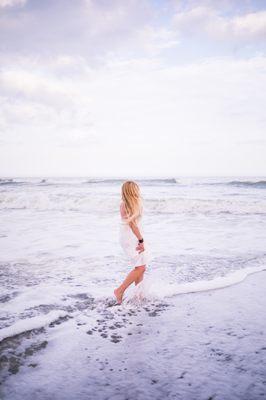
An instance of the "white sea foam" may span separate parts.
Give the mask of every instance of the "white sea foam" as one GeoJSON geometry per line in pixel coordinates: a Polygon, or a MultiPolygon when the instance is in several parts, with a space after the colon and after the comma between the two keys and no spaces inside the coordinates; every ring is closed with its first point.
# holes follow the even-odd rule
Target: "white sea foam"
{"type": "Polygon", "coordinates": [[[161,282],[155,282],[148,278],[145,284],[141,287],[132,289],[128,296],[128,299],[131,299],[135,297],[139,297],[141,290],[141,294],[143,297],[154,298],[165,298],[183,294],[208,291],[220,289],[237,284],[241,282],[246,279],[249,275],[260,272],[266,270],[266,265],[262,265],[257,267],[250,267],[238,270],[235,271],[224,276],[220,276],[210,280],[197,280],[192,282],[180,283],[169,284],[161,282]]]}
{"type": "MultiPolygon", "coordinates": [[[[89,183],[83,178],[73,184],[69,180],[55,181],[48,180],[42,183],[40,178],[35,185],[22,178],[27,184],[7,184],[0,187],[1,241],[1,255],[0,270],[3,286],[3,293],[0,298],[3,317],[1,324],[5,326],[23,318],[39,315],[51,310],[81,310],[90,307],[90,302],[97,303],[103,297],[113,293],[113,289],[122,282],[130,268],[120,253],[118,237],[120,190],[120,181],[89,183]]],[[[250,273],[262,270],[266,260],[265,247],[266,202],[265,191],[250,185],[244,188],[230,184],[232,177],[219,185],[220,179],[216,182],[205,184],[168,181],[156,181],[153,187],[150,182],[141,186],[144,202],[144,219],[143,224],[145,240],[151,251],[151,261],[144,281],[136,290],[145,294],[163,299],[178,294],[215,289],[237,283],[250,273]]],[[[136,289],[131,285],[125,298],[130,298],[130,293],[136,289]]]]}
{"type": "MultiPolygon", "coordinates": [[[[19,192],[0,192],[0,210],[16,209],[19,210],[53,211],[77,211],[89,213],[117,213],[120,199],[119,194],[112,196],[102,196],[96,195],[92,196],[85,192],[77,192],[70,196],[68,192],[61,191],[53,192],[33,192],[29,193],[21,191],[19,192]]],[[[177,196],[166,197],[147,197],[145,200],[146,213],[171,214],[184,214],[188,213],[211,214],[213,213],[218,214],[224,213],[241,215],[250,214],[266,214],[266,201],[262,199],[260,202],[251,200],[247,201],[232,198],[228,199],[215,198],[213,199],[191,198],[184,198],[177,196]]]]}
{"type": "MultiPolygon", "coordinates": [[[[45,397],[66,398],[88,397],[85,388],[98,391],[103,390],[94,383],[109,375],[111,385],[105,388],[115,387],[113,377],[121,381],[121,375],[134,379],[140,369],[157,347],[161,353],[152,358],[144,388],[159,388],[158,398],[162,397],[171,359],[174,375],[173,382],[186,371],[184,365],[191,367],[191,359],[202,360],[201,370],[209,369],[208,374],[213,372],[213,352],[226,342],[224,357],[232,357],[230,362],[220,363],[222,356],[218,354],[214,380],[221,376],[221,364],[235,372],[234,381],[238,378],[248,380],[259,364],[261,358],[257,353],[257,343],[263,342],[263,316],[264,308],[262,295],[264,287],[256,284],[265,273],[258,274],[258,280],[250,278],[243,284],[232,287],[253,273],[265,270],[266,261],[265,244],[266,217],[265,178],[254,179],[255,184],[249,184],[249,178],[220,178],[208,179],[206,184],[194,179],[191,184],[181,180],[164,182],[147,182],[141,186],[144,202],[144,218],[143,223],[145,242],[149,243],[152,256],[143,282],[136,286],[131,285],[125,295],[124,306],[131,309],[133,304],[148,300],[138,313],[124,313],[120,307],[113,307],[113,289],[121,284],[131,268],[120,252],[118,236],[120,189],[121,181],[86,182],[87,178],[76,180],[36,179],[36,184],[21,178],[24,183],[9,183],[0,185],[0,243],[1,249],[0,272],[3,291],[0,297],[2,338],[47,326],[45,337],[53,343],[28,363],[25,357],[26,348],[39,343],[40,336],[12,342],[12,352],[2,343],[10,363],[3,362],[7,375],[9,366],[14,369],[14,356],[26,367],[9,377],[9,386],[5,386],[8,399],[45,397]],[[144,352],[128,353],[129,369],[120,371],[125,359],[124,345],[133,347],[141,342],[144,352]],[[232,316],[245,317],[241,324],[237,322],[234,327],[235,341],[224,330],[226,313],[228,318],[227,326],[232,330],[232,316]],[[232,314],[231,305],[231,296],[239,301],[244,312],[240,314],[238,309],[232,314]],[[73,317],[52,329],[48,327],[50,323],[66,315],[73,317]],[[159,355],[159,382],[151,386],[151,379],[156,379],[153,362],[158,362],[159,355]],[[166,318],[149,318],[158,308],[166,318]],[[243,353],[235,356],[236,342],[238,349],[240,341],[243,345],[243,353]],[[103,331],[102,319],[106,319],[108,335],[103,331]],[[122,322],[118,331],[113,330],[114,322],[122,322]],[[112,336],[122,340],[120,351],[118,342],[114,343],[112,336]],[[248,340],[252,346],[251,351],[246,352],[248,340]],[[217,329],[210,329],[209,318],[217,329]],[[167,355],[164,349],[173,343],[167,355]],[[240,369],[239,359],[247,371],[240,369]],[[196,305],[198,296],[203,301],[196,305]],[[208,292],[200,296],[195,292],[208,292]],[[102,361],[108,357],[109,365],[102,361]],[[248,184],[238,184],[242,180],[248,184]],[[229,286],[224,290],[215,290],[229,286]]],[[[193,382],[195,397],[199,392],[197,367],[188,378],[180,379],[178,385],[183,384],[187,394],[188,382],[193,382]]],[[[201,391],[202,397],[208,398],[218,393],[216,389],[211,392],[201,391]]],[[[228,387],[228,373],[220,382],[223,387],[228,387]]],[[[116,394],[106,391],[106,399],[116,394]]],[[[203,379],[201,390],[207,383],[203,379]]]]}
{"type": "Polygon", "coordinates": [[[39,329],[47,325],[61,317],[63,317],[67,315],[67,313],[63,311],[58,310],[54,310],[45,315],[41,315],[27,319],[23,319],[16,322],[12,325],[5,328],[1,329],[0,334],[0,341],[1,341],[6,338],[14,336],[19,334],[25,332],[35,329],[39,329]]]}
{"type": "MultiPolygon", "coordinates": [[[[18,294],[15,298],[6,303],[2,305],[1,310],[2,312],[6,312],[18,313],[23,312],[27,309],[33,308],[43,304],[55,304],[61,303],[60,298],[65,294],[64,285],[53,286],[43,285],[39,285],[28,288],[24,288],[22,293],[18,294]]],[[[68,293],[70,290],[68,288],[68,293]]]]}

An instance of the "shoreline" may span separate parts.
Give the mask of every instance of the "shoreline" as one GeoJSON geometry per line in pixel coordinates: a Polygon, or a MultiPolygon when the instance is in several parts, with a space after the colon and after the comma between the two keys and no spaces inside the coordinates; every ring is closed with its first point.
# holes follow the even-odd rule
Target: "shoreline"
{"type": "Polygon", "coordinates": [[[226,399],[235,400],[263,399],[265,395],[266,354],[265,335],[266,328],[265,309],[266,272],[262,271],[249,276],[239,284],[212,291],[182,294],[160,302],[148,303],[142,307],[113,307],[103,304],[94,310],[82,311],[77,315],[59,324],[55,324],[31,339],[48,342],[38,351],[33,353],[20,368],[18,372],[10,375],[2,386],[2,395],[4,400],[34,399],[38,395],[38,399],[71,400],[106,399],[155,400],[164,398],[186,400],[226,399]]]}

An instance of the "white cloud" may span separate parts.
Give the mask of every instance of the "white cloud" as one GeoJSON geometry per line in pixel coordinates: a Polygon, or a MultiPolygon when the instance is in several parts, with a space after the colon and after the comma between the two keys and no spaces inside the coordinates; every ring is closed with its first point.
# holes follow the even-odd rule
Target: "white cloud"
{"type": "Polygon", "coordinates": [[[48,6],[38,7],[38,2],[34,8],[30,4],[21,11],[3,13],[0,23],[0,34],[2,42],[1,48],[6,52],[13,52],[43,54],[50,56],[64,53],[74,55],[78,57],[83,56],[90,59],[91,63],[100,63],[110,53],[125,57],[148,56],[156,55],[177,45],[178,41],[176,32],[168,27],[161,21],[156,9],[149,0],[140,1],[136,0],[104,2],[87,0],[74,3],[68,2],[50,2],[48,6]]]}
{"type": "Polygon", "coordinates": [[[27,0],[0,0],[0,8],[10,7],[17,6],[22,6],[26,4],[27,0]]]}
{"type": "Polygon", "coordinates": [[[139,42],[139,46],[146,50],[146,54],[149,54],[154,56],[160,54],[162,50],[172,48],[178,45],[179,43],[176,32],[173,30],[162,28],[156,28],[148,25],[136,32],[136,38],[139,42]]]}
{"type": "Polygon", "coordinates": [[[15,75],[7,70],[3,72],[5,95],[1,101],[0,123],[3,131],[2,141],[5,145],[0,155],[2,171],[18,168],[21,174],[29,172],[23,164],[16,161],[28,157],[30,161],[32,151],[44,152],[45,156],[36,174],[57,173],[51,169],[50,157],[54,157],[61,172],[70,173],[71,162],[78,156],[79,162],[74,165],[72,172],[76,174],[119,174],[122,169],[125,173],[170,174],[172,170],[179,174],[186,173],[248,173],[265,171],[264,155],[257,143],[265,138],[265,126],[264,105],[266,101],[266,57],[258,57],[247,60],[217,59],[180,66],[167,66],[159,60],[139,59],[120,61],[114,59],[97,69],[89,67],[83,58],[75,62],[63,55],[51,62],[40,61],[34,71],[24,69],[32,63],[24,61],[21,72],[19,64],[15,75]],[[58,69],[65,65],[67,59],[68,74],[61,80],[58,69]],[[64,98],[72,89],[75,94],[70,102],[65,102],[64,98]],[[53,92],[57,101],[47,101],[47,92],[52,100],[53,92]],[[75,74],[78,63],[80,73],[75,74]],[[4,157],[8,148],[9,158],[4,157]],[[28,77],[25,81],[16,77],[28,77]],[[243,142],[250,142],[248,148],[243,142]],[[71,65],[75,71],[71,75],[71,65]],[[18,88],[20,95],[16,96],[18,88]]]}
{"type": "Polygon", "coordinates": [[[119,174],[122,170],[126,173],[194,173],[253,173],[265,171],[265,163],[259,143],[264,143],[265,127],[266,60],[264,55],[265,11],[259,11],[248,2],[221,0],[198,0],[161,2],[130,0],[99,1],[95,0],[34,2],[0,1],[2,18],[0,24],[0,139],[2,146],[0,150],[0,165],[2,173],[33,173],[119,174]],[[251,46],[237,46],[245,43],[251,46]]]}
{"type": "Polygon", "coordinates": [[[208,7],[198,6],[200,7],[195,7],[187,11],[176,13],[173,19],[173,24],[178,30],[186,32],[206,34],[211,38],[222,39],[244,39],[249,40],[266,39],[266,11],[261,11],[240,15],[224,16],[219,9],[216,9],[208,7]]]}

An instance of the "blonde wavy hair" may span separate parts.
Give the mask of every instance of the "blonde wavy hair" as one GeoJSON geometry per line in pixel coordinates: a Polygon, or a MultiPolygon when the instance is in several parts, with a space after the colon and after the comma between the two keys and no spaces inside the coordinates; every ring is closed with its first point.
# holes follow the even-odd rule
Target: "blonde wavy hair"
{"type": "Polygon", "coordinates": [[[123,183],[122,188],[122,199],[125,205],[125,209],[127,216],[127,222],[134,222],[141,217],[143,208],[142,205],[142,198],[140,193],[140,189],[138,185],[138,184],[133,181],[127,181],[123,183]]]}

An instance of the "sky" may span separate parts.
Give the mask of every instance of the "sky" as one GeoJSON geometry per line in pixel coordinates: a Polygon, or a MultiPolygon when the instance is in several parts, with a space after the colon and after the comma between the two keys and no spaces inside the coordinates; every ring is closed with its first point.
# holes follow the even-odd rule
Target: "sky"
{"type": "Polygon", "coordinates": [[[233,176],[266,175],[266,0],[39,0],[0,0],[0,176],[153,176],[216,175],[233,176]]]}

